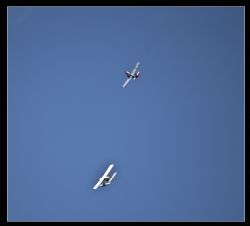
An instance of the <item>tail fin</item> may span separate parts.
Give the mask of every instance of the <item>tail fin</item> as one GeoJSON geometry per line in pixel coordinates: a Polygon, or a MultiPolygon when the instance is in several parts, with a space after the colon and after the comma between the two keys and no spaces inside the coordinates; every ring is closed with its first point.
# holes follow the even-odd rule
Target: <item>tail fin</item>
{"type": "Polygon", "coordinates": [[[112,176],[109,182],[111,182],[114,178],[116,176],[117,172],[115,172],[112,176]]]}
{"type": "Polygon", "coordinates": [[[135,76],[134,79],[135,80],[139,77],[140,73],[140,71],[138,71],[135,76]]]}

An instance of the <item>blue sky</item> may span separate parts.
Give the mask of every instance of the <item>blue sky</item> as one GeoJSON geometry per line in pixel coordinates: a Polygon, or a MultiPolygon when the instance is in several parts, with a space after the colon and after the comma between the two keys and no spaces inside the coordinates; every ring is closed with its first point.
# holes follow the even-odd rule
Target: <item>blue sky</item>
{"type": "Polygon", "coordinates": [[[8,7],[8,221],[244,221],[244,7],[8,7]],[[118,174],[111,185],[97,190],[92,189],[98,179],[112,162],[118,174]],[[126,89],[122,89],[122,85],[126,78],[124,71],[132,69],[137,61],[141,62],[140,68],[141,76],[135,81],[131,81],[126,89]]]}

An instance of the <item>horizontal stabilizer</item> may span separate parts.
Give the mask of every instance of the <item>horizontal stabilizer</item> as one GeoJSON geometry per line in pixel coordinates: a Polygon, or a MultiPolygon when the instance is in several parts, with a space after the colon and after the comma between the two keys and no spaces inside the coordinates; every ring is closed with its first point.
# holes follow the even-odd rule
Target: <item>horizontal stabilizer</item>
{"type": "Polygon", "coordinates": [[[117,172],[115,172],[111,178],[109,182],[111,182],[114,178],[116,176],[117,172]]]}

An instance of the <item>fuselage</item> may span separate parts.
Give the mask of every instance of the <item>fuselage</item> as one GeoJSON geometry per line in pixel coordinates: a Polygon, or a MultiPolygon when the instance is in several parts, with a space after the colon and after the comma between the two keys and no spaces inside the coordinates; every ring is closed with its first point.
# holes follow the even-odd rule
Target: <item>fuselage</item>
{"type": "Polygon", "coordinates": [[[140,63],[138,61],[137,63],[132,71],[133,72],[125,71],[125,72],[128,78],[127,79],[123,85],[123,88],[125,88],[131,79],[136,80],[139,76],[140,72],[139,71],[136,73],[137,68],[138,68],[140,63]]]}

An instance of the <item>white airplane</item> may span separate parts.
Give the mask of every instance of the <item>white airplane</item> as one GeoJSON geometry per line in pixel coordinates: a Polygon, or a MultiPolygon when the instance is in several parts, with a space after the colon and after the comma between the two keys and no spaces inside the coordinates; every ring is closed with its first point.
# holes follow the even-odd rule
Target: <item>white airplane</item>
{"type": "Polygon", "coordinates": [[[138,61],[131,73],[128,71],[125,72],[125,74],[126,74],[128,78],[123,85],[123,88],[125,88],[128,84],[131,79],[135,80],[139,77],[140,73],[140,72],[139,70],[136,74],[136,71],[140,64],[138,61]]]}
{"type": "Polygon", "coordinates": [[[99,178],[99,180],[95,186],[94,185],[93,189],[97,189],[98,187],[102,187],[110,184],[112,180],[113,180],[117,173],[116,171],[111,177],[109,174],[114,165],[115,164],[110,164],[108,168],[101,178],[99,178]]]}

